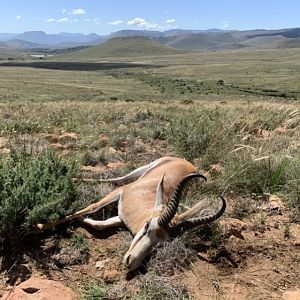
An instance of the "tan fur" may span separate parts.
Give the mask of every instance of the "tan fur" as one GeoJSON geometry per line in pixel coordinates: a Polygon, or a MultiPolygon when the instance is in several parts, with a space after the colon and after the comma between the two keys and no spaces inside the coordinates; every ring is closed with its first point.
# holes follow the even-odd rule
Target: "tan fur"
{"type": "Polygon", "coordinates": [[[38,227],[40,230],[49,229],[59,224],[69,220],[77,218],[84,215],[91,214],[114,201],[119,201],[119,217],[129,230],[135,235],[145,223],[148,220],[153,216],[156,197],[156,188],[164,175],[164,197],[165,201],[168,201],[175,188],[184,177],[192,173],[195,173],[196,169],[191,163],[181,158],[169,157],[162,157],[156,161],[155,166],[147,171],[138,179],[117,189],[99,201],[63,219],[56,222],[44,224],[39,224],[38,227]],[[121,195],[121,199],[115,198],[121,195]]]}

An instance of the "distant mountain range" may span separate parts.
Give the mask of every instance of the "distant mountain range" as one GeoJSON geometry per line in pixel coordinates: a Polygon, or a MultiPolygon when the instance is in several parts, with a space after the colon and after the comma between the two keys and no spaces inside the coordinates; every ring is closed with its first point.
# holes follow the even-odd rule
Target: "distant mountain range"
{"type": "Polygon", "coordinates": [[[187,50],[228,50],[250,48],[254,49],[277,48],[296,48],[300,47],[300,28],[289,28],[291,29],[268,30],[258,29],[260,30],[236,31],[222,30],[218,29],[200,30],[195,30],[175,29],[162,32],[158,31],[138,30],[123,30],[112,33],[106,36],[101,36],[94,33],[86,35],[79,33],[70,33],[48,34],[42,31],[32,31],[19,34],[9,33],[0,33],[0,48],[13,49],[30,49],[45,48],[58,49],[82,46],[93,46],[98,45],[110,39],[123,37],[144,37],[158,42],[169,47],[187,50]]]}

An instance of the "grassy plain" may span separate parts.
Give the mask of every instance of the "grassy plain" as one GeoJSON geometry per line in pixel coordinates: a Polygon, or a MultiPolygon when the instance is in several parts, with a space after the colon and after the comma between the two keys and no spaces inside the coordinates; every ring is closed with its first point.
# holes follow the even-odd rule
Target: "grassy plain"
{"type": "MultiPolygon", "coordinates": [[[[4,284],[2,291],[10,284],[15,284],[23,275],[21,265],[30,265],[31,274],[48,274],[82,292],[87,288],[86,299],[95,293],[133,299],[227,299],[235,293],[238,299],[267,299],[279,297],[288,289],[299,288],[300,274],[297,240],[300,228],[300,178],[300,114],[300,53],[298,49],[285,50],[191,53],[160,56],[139,56],[130,59],[138,65],[123,65],[103,68],[99,57],[88,60],[97,63],[93,68],[83,61],[80,69],[72,69],[72,62],[66,62],[53,69],[54,61],[26,62],[21,66],[15,61],[0,67],[0,153],[3,158],[11,151],[24,151],[32,155],[51,147],[64,159],[74,159],[79,169],[78,176],[94,177],[122,175],[143,164],[165,155],[178,155],[193,161],[209,180],[197,196],[205,198],[223,194],[228,200],[229,206],[225,220],[234,217],[246,223],[245,240],[228,239],[211,227],[209,236],[218,242],[214,246],[199,250],[197,233],[172,242],[173,247],[158,248],[146,275],[138,274],[128,285],[119,258],[123,248],[128,244],[129,236],[121,232],[108,239],[95,239],[86,230],[70,229],[83,236],[89,248],[89,259],[82,265],[68,263],[58,271],[55,259],[63,248],[72,249],[72,239],[57,234],[53,239],[43,237],[42,244],[48,249],[46,257],[37,250],[18,250],[23,255],[6,256],[3,245],[1,270],[4,284]],[[174,250],[173,272],[165,271],[162,288],[156,265],[163,264],[167,254],[174,250]],[[268,207],[271,196],[282,201],[283,205],[273,210],[268,207]],[[108,258],[108,263],[104,270],[95,270],[95,262],[108,258]],[[225,248],[237,265],[218,256],[225,248]],[[111,162],[123,163],[118,167],[108,167],[111,162]],[[83,285],[91,276],[95,280],[89,285],[83,285]],[[259,261],[262,270],[256,268],[259,261]],[[203,261],[202,253],[208,260],[203,261]],[[68,137],[64,133],[74,133],[68,137]],[[199,289],[199,280],[203,285],[199,289]]],[[[82,206],[113,188],[107,185],[90,185],[82,184],[82,206]]],[[[117,63],[128,62],[128,57],[118,59],[117,63]]],[[[104,57],[107,61],[116,63],[116,58],[104,57]]]]}

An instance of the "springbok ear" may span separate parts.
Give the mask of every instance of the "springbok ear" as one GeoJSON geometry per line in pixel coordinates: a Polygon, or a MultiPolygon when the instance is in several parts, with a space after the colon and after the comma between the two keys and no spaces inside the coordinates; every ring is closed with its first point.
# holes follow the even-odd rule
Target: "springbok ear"
{"type": "Polygon", "coordinates": [[[163,207],[164,191],[164,181],[165,173],[162,178],[157,187],[156,194],[156,202],[154,207],[154,211],[161,211],[163,207]]]}

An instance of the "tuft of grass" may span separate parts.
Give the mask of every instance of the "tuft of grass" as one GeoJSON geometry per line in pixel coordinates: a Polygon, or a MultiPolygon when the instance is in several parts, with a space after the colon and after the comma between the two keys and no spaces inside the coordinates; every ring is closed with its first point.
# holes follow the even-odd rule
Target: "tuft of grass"
{"type": "Polygon", "coordinates": [[[197,256],[195,252],[184,245],[180,238],[176,238],[171,241],[163,243],[161,246],[156,248],[156,253],[152,256],[150,261],[148,265],[148,270],[160,276],[170,276],[174,275],[177,270],[181,271],[185,268],[191,264],[191,262],[195,260],[197,256]]]}
{"type": "Polygon", "coordinates": [[[170,279],[166,277],[158,276],[152,273],[150,273],[140,278],[139,286],[140,291],[136,299],[151,300],[162,300],[160,299],[169,300],[177,299],[180,300],[190,300],[191,298],[186,287],[183,285],[178,283],[174,284],[170,279]]]}

